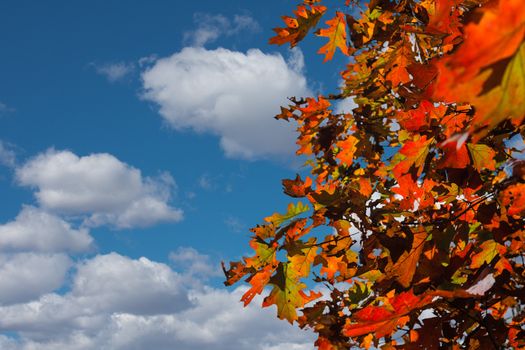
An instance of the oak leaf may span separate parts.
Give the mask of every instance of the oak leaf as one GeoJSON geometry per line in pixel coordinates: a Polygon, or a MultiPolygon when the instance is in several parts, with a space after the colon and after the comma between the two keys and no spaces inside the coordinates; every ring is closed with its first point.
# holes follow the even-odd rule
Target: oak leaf
{"type": "Polygon", "coordinates": [[[346,22],[344,14],[340,12],[336,12],[336,14],[334,18],[325,22],[330,26],[326,29],[320,29],[318,33],[319,36],[327,37],[330,40],[324,46],[319,49],[318,53],[326,55],[324,61],[331,60],[335,52],[336,48],[339,48],[345,55],[349,54],[347,43],[346,34],[346,22]]]}
{"type": "Polygon", "coordinates": [[[312,180],[309,176],[303,181],[297,173],[295,180],[288,179],[282,180],[283,187],[286,194],[292,197],[304,197],[311,190],[312,180]]]}
{"type": "Polygon", "coordinates": [[[474,269],[481,267],[484,263],[489,264],[495,257],[506,252],[506,248],[493,240],[488,240],[483,242],[480,246],[481,251],[480,251],[472,256],[471,261],[470,267],[474,269]]]}
{"type": "Polygon", "coordinates": [[[261,294],[266,286],[270,282],[271,277],[275,270],[275,266],[269,265],[262,270],[251,276],[248,282],[251,284],[251,288],[242,295],[241,300],[244,304],[245,307],[251,302],[256,295],[261,294]]]}
{"type": "Polygon", "coordinates": [[[507,213],[510,215],[514,215],[518,216],[521,214],[525,213],[525,186],[524,182],[519,184],[511,185],[501,192],[500,197],[501,204],[507,208],[507,213]]]}
{"type": "Polygon", "coordinates": [[[263,307],[267,307],[275,304],[277,307],[277,314],[280,319],[285,319],[292,323],[298,318],[296,309],[303,307],[307,303],[321,296],[321,294],[311,291],[309,295],[303,291],[306,286],[304,283],[300,282],[296,273],[293,268],[290,268],[289,264],[279,264],[276,275],[271,278],[270,283],[274,285],[270,295],[265,298],[263,302],[263,307]]]}
{"type": "Polygon", "coordinates": [[[466,168],[471,162],[467,148],[467,146],[464,142],[454,141],[446,142],[452,139],[450,139],[439,145],[444,152],[444,154],[439,163],[437,168],[455,168],[459,169],[466,168]]]}
{"type": "Polygon", "coordinates": [[[474,141],[478,140],[502,121],[509,119],[518,125],[525,117],[525,47],[523,43],[525,32],[525,14],[522,8],[523,4],[522,0],[492,1],[477,11],[477,15],[481,18],[479,22],[474,21],[466,25],[464,31],[465,40],[454,54],[437,61],[439,73],[435,88],[435,96],[447,102],[468,102],[475,106],[476,113],[471,132],[475,134],[474,141]],[[503,71],[503,76],[498,72],[503,71]]]}
{"type": "Polygon", "coordinates": [[[288,207],[287,212],[284,214],[275,213],[271,216],[269,216],[264,219],[265,221],[274,225],[279,226],[285,222],[290,220],[299,215],[304,213],[308,211],[309,209],[308,205],[304,205],[302,202],[298,202],[296,206],[291,202],[288,207]]]}
{"type": "Polygon", "coordinates": [[[296,16],[295,18],[287,16],[283,16],[283,20],[287,26],[283,28],[273,28],[277,35],[269,39],[269,43],[274,44],[281,45],[289,43],[291,47],[295,46],[305,37],[309,30],[316,26],[326,9],[326,7],[319,5],[315,5],[308,7],[300,4],[294,12],[296,16]]]}
{"type": "Polygon", "coordinates": [[[423,308],[432,302],[433,296],[424,294],[416,296],[411,290],[399,294],[385,301],[386,305],[380,306],[370,305],[360,310],[351,316],[347,321],[344,327],[343,331],[346,336],[354,337],[371,333],[375,333],[376,338],[380,338],[384,336],[389,335],[394,331],[396,327],[404,325],[408,320],[407,315],[411,312],[423,308]]]}
{"type": "Polygon", "coordinates": [[[481,171],[485,169],[491,170],[495,170],[496,163],[494,159],[496,154],[494,150],[489,146],[482,144],[471,144],[467,144],[467,145],[472,162],[473,167],[477,170],[481,171]]]}
{"type": "Polygon", "coordinates": [[[419,259],[423,251],[425,241],[428,236],[426,232],[422,231],[414,234],[412,246],[408,252],[404,252],[394,264],[386,267],[385,270],[387,277],[394,277],[399,284],[405,288],[410,286],[416,270],[419,259]]]}
{"type": "Polygon", "coordinates": [[[433,138],[427,139],[426,135],[421,136],[417,135],[413,140],[407,141],[399,151],[400,156],[401,155],[405,157],[395,165],[392,171],[395,177],[399,178],[403,175],[409,172],[411,167],[415,167],[418,176],[422,173],[424,164],[429,151],[430,145],[434,142],[433,138]]]}
{"type": "Polygon", "coordinates": [[[353,158],[357,148],[358,139],[351,135],[349,135],[346,139],[342,141],[338,141],[337,144],[340,150],[336,156],[336,158],[340,160],[344,165],[349,166],[353,163],[353,158]]]}

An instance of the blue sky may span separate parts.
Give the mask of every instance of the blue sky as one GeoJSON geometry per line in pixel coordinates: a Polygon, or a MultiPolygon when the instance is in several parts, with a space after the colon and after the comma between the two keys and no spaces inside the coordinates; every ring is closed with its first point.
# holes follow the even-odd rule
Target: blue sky
{"type": "Polygon", "coordinates": [[[248,251],[248,228],[260,222],[263,217],[286,207],[288,200],[281,192],[280,179],[293,177],[302,163],[293,157],[293,126],[272,119],[287,96],[316,94],[336,85],[342,57],[326,67],[315,53],[323,39],[312,39],[296,50],[267,46],[272,27],[281,26],[279,16],[290,13],[295,2],[201,1],[197,2],[151,1],[32,1],[0,2],[0,43],[3,49],[0,59],[0,188],[4,198],[0,205],[0,349],[311,349],[311,334],[290,329],[274,317],[274,310],[260,310],[259,305],[243,310],[238,301],[243,287],[224,289],[217,263],[237,259],[248,251]]]}

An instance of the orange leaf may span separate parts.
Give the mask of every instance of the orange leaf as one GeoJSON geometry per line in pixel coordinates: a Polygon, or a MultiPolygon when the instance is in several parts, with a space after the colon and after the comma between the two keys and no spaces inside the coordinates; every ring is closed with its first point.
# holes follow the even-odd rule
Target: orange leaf
{"type": "Polygon", "coordinates": [[[292,197],[304,197],[311,190],[312,180],[310,177],[306,177],[304,182],[298,174],[297,174],[295,179],[293,180],[288,179],[282,180],[283,187],[286,194],[292,197]]]}
{"type": "Polygon", "coordinates": [[[264,289],[269,282],[272,274],[275,270],[275,266],[269,265],[262,270],[253,275],[249,281],[252,286],[241,298],[241,300],[244,304],[245,307],[250,303],[257,294],[261,294],[264,289]]]}
{"type": "Polygon", "coordinates": [[[369,197],[372,193],[373,191],[370,180],[369,178],[360,177],[359,180],[359,189],[360,193],[364,195],[365,197],[369,197]]]}
{"type": "Polygon", "coordinates": [[[525,212],[525,186],[524,182],[519,184],[513,185],[506,188],[500,195],[500,200],[502,205],[508,208],[506,212],[510,215],[519,215],[525,212]]]}
{"type": "Polygon", "coordinates": [[[437,1],[431,1],[426,3],[429,16],[429,22],[426,28],[426,32],[436,34],[445,34],[444,43],[446,45],[455,41],[461,34],[459,29],[460,25],[459,17],[459,13],[457,5],[460,1],[456,0],[441,0],[437,1]]]}
{"type": "Polygon", "coordinates": [[[387,79],[391,82],[393,87],[397,87],[401,84],[405,84],[411,80],[407,67],[413,63],[413,53],[408,40],[403,40],[398,48],[392,51],[391,55],[391,59],[389,63],[388,68],[390,69],[387,75],[387,79]]]}
{"type": "Polygon", "coordinates": [[[327,263],[324,263],[320,270],[321,275],[322,274],[326,274],[327,279],[332,280],[334,277],[336,273],[340,272],[341,268],[344,268],[346,264],[342,261],[344,257],[327,256],[325,257],[324,258],[326,262],[327,263]]]}
{"type": "Polygon", "coordinates": [[[523,0],[514,0],[496,1],[492,0],[477,10],[477,15],[482,17],[479,22],[473,21],[465,26],[464,31],[465,40],[454,54],[443,60],[454,74],[455,78],[453,84],[464,83],[475,77],[483,68],[510,56],[514,54],[525,36],[525,14],[523,10],[523,0]]]}
{"type": "Polygon", "coordinates": [[[462,169],[468,166],[470,163],[469,153],[468,153],[466,144],[464,143],[458,146],[458,141],[456,140],[448,142],[448,140],[439,145],[444,152],[443,157],[439,160],[438,168],[453,168],[462,169]]]}
{"type": "Polygon", "coordinates": [[[418,177],[422,172],[424,163],[429,152],[429,148],[431,144],[434,141],[433,138],[429,139],[428,141],[426,135],[421,137],[417,136],[411,141],[407,141],[399,151],[400,154],[405,156],[405,158],[397,164],[395,166],[393,169],[394,176],[397,178],[401,177],[404,174],[408,173],[411,167],[414,166],[417,170],[418,177]]]}
{"type": "Polygon", "coordinates": [[[478,22],[474,21],[465,26],[464,33],[465,40],[455,53],[436,62],[439,72],[435,87],[435,96],[447,102],[465,102],[476,106],[476,114],[473,122],[476,135],[475,142],[498,124],[506,119],[511,119],[518,125],[525,116],[525,45],[521,45],[525,34],[525,13],[522,0],[493,1],[489,2],[475,12],[481,18],[478,22]]]}
{"type": "Polygon", "coordinates": [[[390,334],[394,331],[396,327],[405,324],[408,320],[407,314],[415,310],[420,309],[431,303],[433,299],[432,295],[425,294],[417,296],[411,291],[401,293],[389,299],[389,305],[378,306],[370,305],[353,314],[351,318],[347,319],[347,322],[344,327],[343,334],[349,337],[354,337],[374,332],[377,339],[390,334]],[[350,323],[354,321],[357,323],[350,323]]]}
{"type": "Polygon", "coordinates": [[[425,231],[414,234],[412,246],[409,252],[405,252],[402,254],[394,265],[385,267],[385,271],[388,277],[395,277],[398,283],[405,288],[409,288],[415,273],[418,262],[423,250],[425,241],[428,235],[425,231]]]}
{"type": "Polygon", "coordinates": [[[296,18],[285,16],[281,17],[287,26],[283,28],[273,28],[277,35],[269,39],[269,43],[272,44],[282,45],[288,43],[293,47],[297,45],[306,35],[311,28],[315,27],[323,14],[326,10],[326,7],[318,5],[308,8],[300,4],[295,12],[296,18]]]}
{"type": "Polygon", "coordinates": [[[340,12],[336,12],[336,16],[332,19],[325,22],[330,26],[326,29],[320,29],[318,35],[326,37],[329,39],[328,43],[319,49],[318,53],[326,55],[324,61],[331,60],[335,52],[336,48],[339,48],[345,55],[349,55],[346,37],[346,23],[344,14],[340,12]]]}
{"type": "Polygon", "coordinates": [[[328,339],[323,337],[319,337],[316,341],[314,345],[318,346],[318,350],[338,350],[338,347],[334,346],[328,339]]]}
{"type": "Polygon", "coordinates": [[[351,135],[344,140],[337,142],[337,146],[341,149],[337,155],[336,158],[340,160],[344,165],[349,166],[353,163],[353,156],[357,149],[356,144],[358,143],[358,139],[351,135]]]}

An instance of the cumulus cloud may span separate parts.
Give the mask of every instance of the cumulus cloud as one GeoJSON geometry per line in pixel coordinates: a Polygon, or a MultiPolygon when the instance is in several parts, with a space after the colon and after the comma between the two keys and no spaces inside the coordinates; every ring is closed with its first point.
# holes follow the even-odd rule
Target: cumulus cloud
{"type": "Polygon", "coordinates": [[[218,264],[212,264],[209,256],[200,253],[195,249],[191,247],[179,247],[175,250],[169,253],[169,257],[170,261],[183,270],[185,274],[196,275],[200,277],[221,276],[222,274],[219,268],[218,264]]]}
{"type": "Polygon", "coordinates": [[[250,31],[259,31],[260,27],[256,20],[247,15],[235,15],[232,20],[222,15],[213,15],[201,13],[196,13],[194,16],[194,21],[197,27],[197,29],[193,31],[189,31],[184,34],[184,41],[192,46],[204,46],[205,44],[213,42],[222,36],[231,36],[250,31]]]}
{"type": "Polygon", "coordinates": [[[92,245],[93,239],[89,234],[88,230],[84,228],[78,229],[73,229],[70,224],[56,216],[31,206],[24,206],[14,221],[9,222],[0,226],[0,250],[5,251],[61,252],[79,252],[88,250],[92,245]]]}
{"type": "Polygon", "coordinates": [[[0,288],[0,305],[26,302],[59,288],[63,284],[65,276],[71,265],[71,260],[64,254],[47,254],[25,253],[17,254],[0,254],[0,288]]]}
{"type": "Polygon", "coordinates": [[[152,261],[144,257],[134,260],[115,253],[105,255],[99,255],[81,264],[77,269],[70,296],[72,300],[81,301],[84,307],[88,307],[97,312],[125,312],[139,315],[158,314],[168,314],[184,308],[189,304],[183,289],[184,282],[180,276],[164,264],[152,261]]]}
{"type": "Polygon", "coordinates": [[[185,129],[214,134],[220,137],[220,143],[227,156],[248,159],[267,157],[283,157],[293,154],[295,147],[295,134],[293,124],[274,120],[273,116],[280,112],[280,106],[288,103],[285,97],[310,95],[305,78],[300,70],[303,66],[301,56],[297,53],[293,54],[291,63],[287,63],[280,54],[266,54],[254,48],[245,53],[219,48],[215,50],[207,50],[203,48],[188,47],[170,57],[158,59],[153,66],[142,73],[144,92],[142,97],[157,104],[161,115],[170,126],[178,130],[185,129]]]}
{"type": "MultiPolygon", "coordinates": [[[[17,332],[18,339],[0,338],[2,349],[170,349],[187,350],[191,349],[216,350],[310,349],[307,344],[312,344],[312,334],[300,330],[276,319],[274,309],[260,309],[257,304],[244,308],[239,300],[246,288],[238,288],[230,292],[209,287],[198,289],[185,289],[184,276],[170,269],[167,265],[150,261],[146,258],[132,259],[113,253],[96,257],[80,264],[74,277],[71,290],[63,295],[51,293],[42,296],[36,301],[0,307],[0,329],[17,332]]],[[[256,298],[255,304],[261,303],[261,298],[256,298]]]]}
{"type": "Polygon", "coordinates": [[[119,228],[125,228],[149,226],[162,221],[178,221],[182,219],[182,210],[171,207],[168,203],[174,182],[169,174],[165,174],[157,179],[142,176],[140,170],[122,162],[110,154],[102,153],[80,157],[69,151],[60,151],[50,150],[30,160],[22,166],[16,169],[16,178],[20,184],[36,188],[35,196],[40,206],[47,210],[64,215],[76,215],[85,217],[85,224],[91,226],[99,226],[105,224],[109,224],[119,228]]]}
{"type": "Polygon", "coordinates": [[[101,75],[105,77],[110,82],[114,82],[119,81],[124,79],[130,75],[135,71],[135,65],[132,63],[120,62],[115,63],[107,63],[98,65],[94,64],[96,72],[101,75]]]}

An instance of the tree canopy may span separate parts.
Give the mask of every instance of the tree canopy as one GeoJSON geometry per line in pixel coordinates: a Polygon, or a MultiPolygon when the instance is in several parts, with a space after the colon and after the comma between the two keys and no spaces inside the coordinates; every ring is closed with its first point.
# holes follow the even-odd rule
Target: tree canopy
{"type": "Polygon", "coordinates": [[[269,43],[294,46],[311,33],[327,40],[319,50],[327,62],[338,52],[348,56],[348,63],[340,75],[343,83],[332,95],[291,99],[275,118],[297,123],[297,154],[306,156],[311,175],[282,181],[285,195],[295,198],[284,213],[275,213],[251,230],[253,255],[224,267],[228,286],[244,279],[251,286],[241,299],[246,306],[257,294],[266,293],[263,306],[276,305],[278,317],[312,329],[318,336],[315,344],[320,350],[379,347],[383,349],[436,349],[441,347],[475,349],[525,349],[525,161],[519,159],[525,133],[525,3],[521,0],[371,0],[367,3],[349,0],[322,5],[320,0],[304,0],[275,32],[269,43]],[[336,113],[334,106],[343,99],[352,99],[356,106],[347,113],[336,113]]]}

